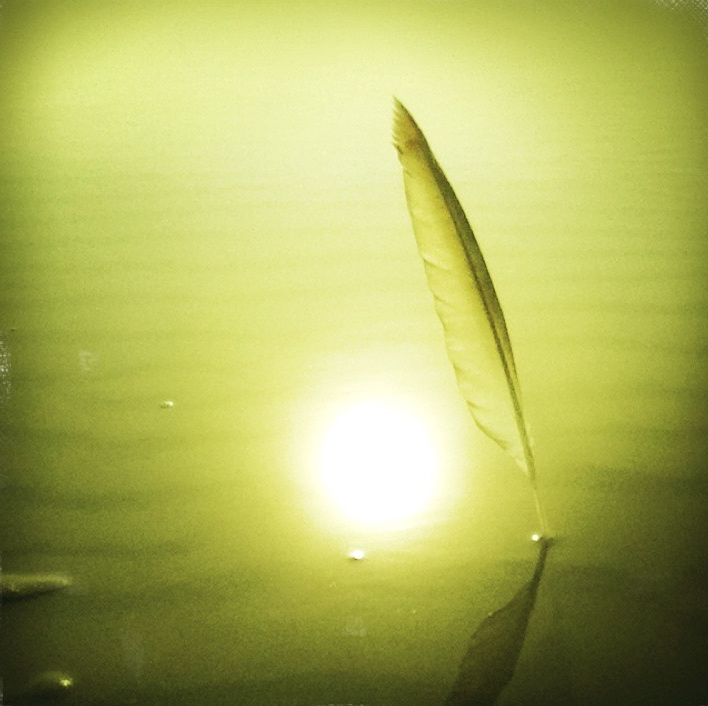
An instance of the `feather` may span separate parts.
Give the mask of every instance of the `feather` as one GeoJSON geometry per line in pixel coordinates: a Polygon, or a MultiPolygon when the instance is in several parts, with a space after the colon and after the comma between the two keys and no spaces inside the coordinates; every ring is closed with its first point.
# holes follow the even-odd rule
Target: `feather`
{"type": "Polygon", "coordinates": [[[447,350],[463,397],[478,427],[507,451],[526,472],[533,483],[535,476],[534,460],[529,436],[522,412],[521,395],[511,344],[504,316],[491,278],[478,243],[454,191],[434,156],[422,132],[404,106],[395,101],[394,142],[403,170],[406,198],[419,251],[424,263],[429,288],[434,296],[437,313],[443,326],[447,350]]]}
{"type": "Polygon", "coordinates": [[[540,551],[533,577],[505,606],[485,618],[472,635],[446,706],[480,706],[494,704],[512,677],[522,648],[548,551],[554,540],[546,536],[546,524],[537,494],[534,458],[522,407],[520,388],[510,338],[501,306],[479,245],[456,195],[417,124],[403,105],[395,100],[394,123],[394,142],[403,170],[406,198],[418,249],[423,260],[428,285],[434,297],[436,311],[443,327],[447,351],[462,395],[478,427],[510,454],[527,474],[531,484],[541,528],[540,551]]]}

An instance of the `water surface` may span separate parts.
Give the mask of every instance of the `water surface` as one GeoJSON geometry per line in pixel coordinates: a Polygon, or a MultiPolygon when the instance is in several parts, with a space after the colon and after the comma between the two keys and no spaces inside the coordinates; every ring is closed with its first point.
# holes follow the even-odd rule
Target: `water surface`
{"type": "Polygon", "coordinates": [[[500,704],[700,704],[708,699],[703,669],[708,653],[706,550],[706,275],[708,152],[705,39],[680,13],[651,5],[515,4],[479,9],[457,1],[347,6],[301,2],[293,10],[275,5],[5,2],[0,20],[0,65],[3,241],[0,369],[3,428],[3,570],[68,573],[75,580],[71,591],[5,607],[2,671],[8,699],[44,670],[61,669],[75,678],[71,703],[442,704],[474,626],[529,578],[535,560],[533,503],[526,480],[509,459],[475,429],[457,392],[411,232],[390,132],[391,95],[403,100],[426,132],[477,233],[507,315],[536,446],[540,490],[559,545],[553,549],[517,673],[500,704]],[[319,449],[329,421],[350,403],[385,399],[414,413],[428,428],[441,466],[439,492],[422,514],[388,526],[352,523],[336,510],[318,478],[319,449]],[[368,552],[363,562],[347,559],[357,546],[368,552]]]}

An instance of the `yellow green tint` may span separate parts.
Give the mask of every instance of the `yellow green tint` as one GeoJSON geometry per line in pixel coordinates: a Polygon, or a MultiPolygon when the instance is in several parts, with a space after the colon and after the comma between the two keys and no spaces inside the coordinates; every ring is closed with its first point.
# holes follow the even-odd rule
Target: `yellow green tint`
{"type": "MultiPolygon", "coordinates": [[[[4,614],[0,656],[7,701],[46,670],[68,669],[79,702],[202,704],[378,703],[440,704],[473,624],[527,575],[538,548],[528,538],[537,528],[526,480],[504,453],[475,429],[458,394],[411,231],[391,131],[391,96],[403,100],[424,129],[478,236],[510,327],[547,513],[567,540],[550,559],[546,591],[507,702],[564,704],[560,672],[576,691],[575,702],[704,703],[666,674],[704,673],[708,657],[694,625],[702,625],[705,509],[705,403],[707,393],[708,65],[705,37],[678,12],[651,2],[412,0],[373,2],[6,0],[0,8],[0,336],[3,571],[67,573],[77,590],[4,614]],[[440,464],[436,491],[398,524],[352,518],[325,486],[320,462],[328,430],[356,400],[388,400],[427,429],[440,464]],[[363,562],[346,559],[355,548],[367,552],[363,562]],[[606,674],[623,674],[622,684],[609,684],[606,674]]],[[[409,475],[401,474],[392,485],[404,492],[409,475]]]]}

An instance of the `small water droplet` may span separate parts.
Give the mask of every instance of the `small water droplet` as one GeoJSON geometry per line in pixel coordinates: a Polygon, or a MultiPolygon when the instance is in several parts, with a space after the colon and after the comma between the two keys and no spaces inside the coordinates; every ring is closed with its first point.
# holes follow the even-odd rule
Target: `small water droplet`
{"type": "Polygon", "coordinates": [[[174,407],[174,402],[171,400],[165,400],[160,404],[160,408],[165,409],[169,409],[174,407]]]}
{"type": "Polygon", "coordinates": [[[349,559],[356,561],[360,561],[364,559],[366,555],[365,551],[361,549],[354,549],[349,552],[349,559]]]}
{"type": "Polygon", "coordinates": [[[72,677],[65,673],[57,671],[47,671],[34,678],[30,684],[30,694],[35,697],[42,699],[54,699],[63,695],[68,694],[74,685],[74,681],[72,677]]]}

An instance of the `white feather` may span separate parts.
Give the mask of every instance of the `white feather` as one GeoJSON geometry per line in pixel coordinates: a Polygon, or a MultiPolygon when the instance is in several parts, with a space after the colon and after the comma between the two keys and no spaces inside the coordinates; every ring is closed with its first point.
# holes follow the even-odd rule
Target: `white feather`
{"type": "Polygon", "coordinates": [[[404,106],[396,100],[394,116],[394,142],[403,170],[406,197],[419,252],[423,258],[428,285],[435,299],[435,307],[443,327],[448,356],[454,368],[459,388],[477,426],[511,455],[525,471],[535,487],[535,466],[530,440],[523,414],[520,389],[510,340],[501,306],[478,243],[454,191],[434,156],[422,132],[404,106]]]}

